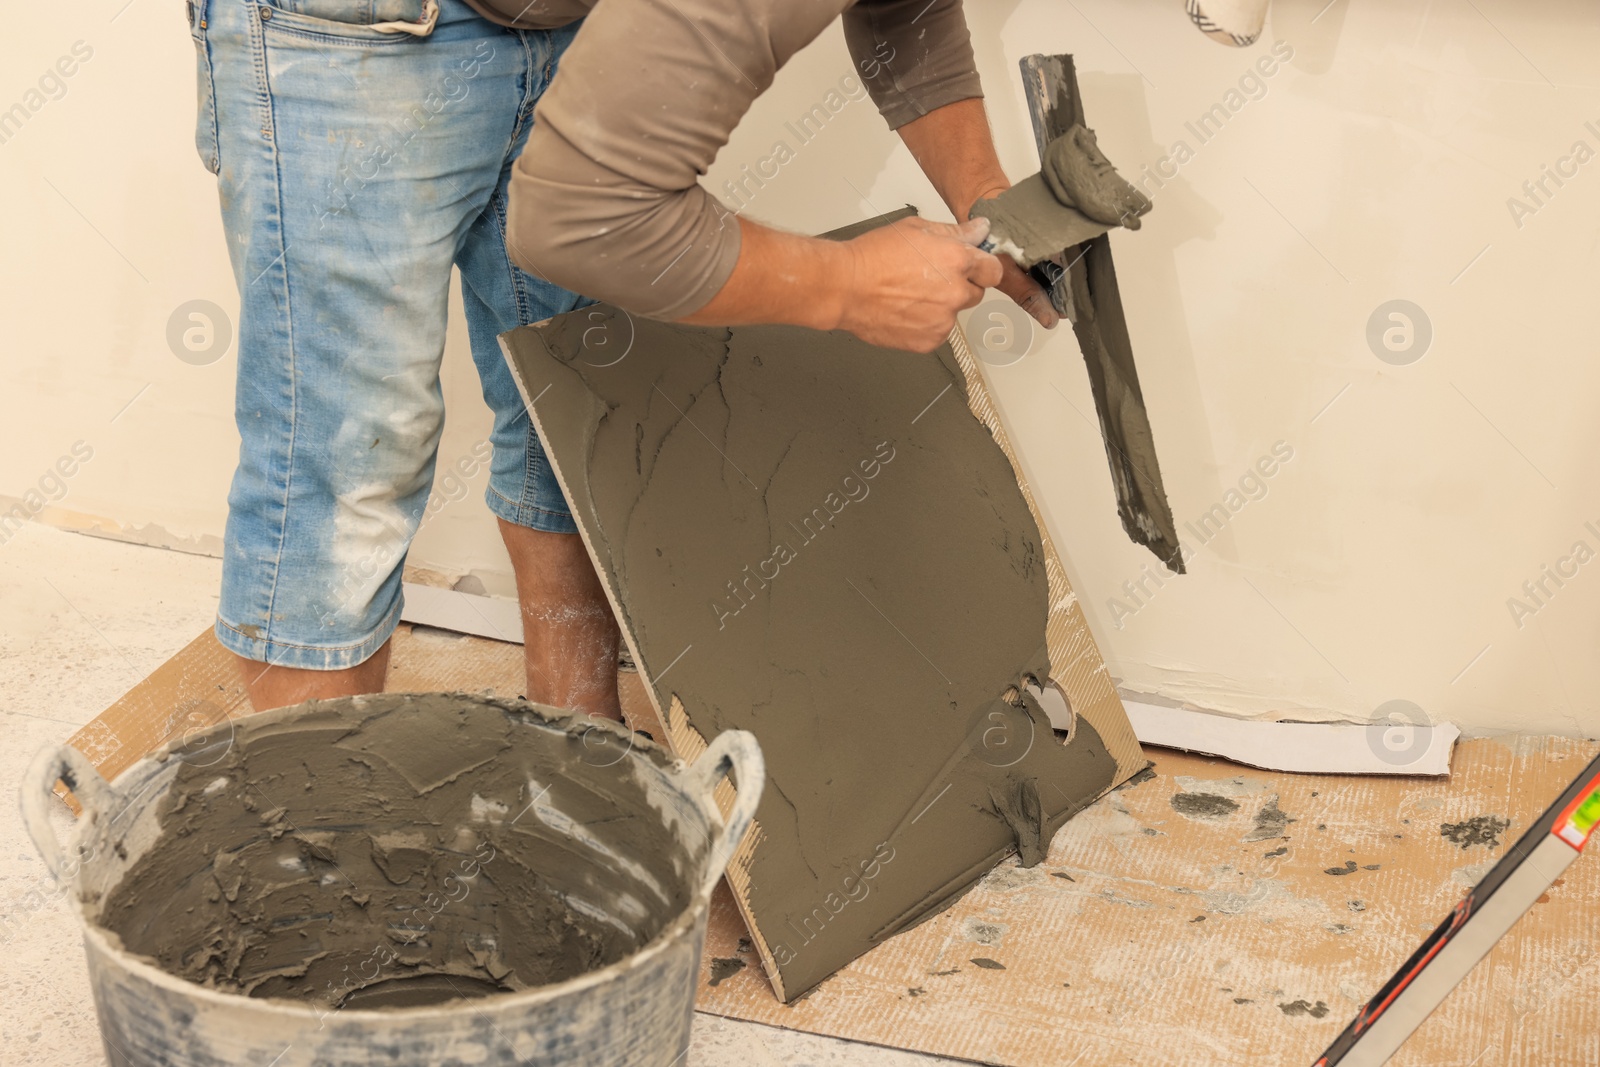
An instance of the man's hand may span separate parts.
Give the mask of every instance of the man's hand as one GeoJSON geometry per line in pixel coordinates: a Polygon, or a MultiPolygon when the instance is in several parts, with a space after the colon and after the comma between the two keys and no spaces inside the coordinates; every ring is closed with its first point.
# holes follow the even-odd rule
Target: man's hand
{"type": "Polygon", "coordinates": [[[957,312],[981,302],[985,288],[1001,284],[1003,273],[1002,260],[977,248],[988,232],[988,219],[979,218],[958,226],[910,218],[865,233],[844,244],[850,254],[851,274],[837,325],[871,344],[928,353],[944,342],[955,325],[957,312]]]}
{"type": "Polygon", "coordinates": [[[995,287],[1012,299],[1032,317],[1047,329],[1055,328],[1059,321],[1059,316],[1050,299],[1048,292],[1030,275],[1008,256],[998,256],[1003,271],[1001,280],[995,287]]]}
{"type": "MultiPolygon", "coordinates": [[[[946,105],[900,127],[899,134],[957,220],[967,218],[975,201],[996,196],[1011,186],[999,164],[981,99],[968,99],[946,105]]],[[[1044,290],[1008,257],[1002,256],[1003,275],[996,286],[1048,329],[1056,326],[1059,318],[1044,290]]]]}

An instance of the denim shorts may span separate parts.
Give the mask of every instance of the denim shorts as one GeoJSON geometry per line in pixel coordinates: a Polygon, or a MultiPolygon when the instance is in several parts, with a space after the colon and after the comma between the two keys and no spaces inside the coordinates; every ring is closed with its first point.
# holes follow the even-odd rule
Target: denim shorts
{"type": "Polygon", "coordinates": [[[499,333],[588,303],[510,263],[505,246],[506,193],[512,164],[528,137],[535,105],[578,26],[547,32],[505,30],[453,0],[194,0],[187,7],[199,65],[197,145],[202,162],[217,175],[224,228],[241,301],[236,416],[242,442],[230,493],[217,637],[229,649],[248,658],[296,668],[337,669],[357,665],[377,651],[399,622],[404,556],[429,503],[444,415],[440,376],[452,265],[459,268],[472,355],[494,420],[490,438],[473,449],[476,464],[488,459],[490,511],[510,523],[550,532],[575,533],[575,525],[496,340],[499,333]]]}

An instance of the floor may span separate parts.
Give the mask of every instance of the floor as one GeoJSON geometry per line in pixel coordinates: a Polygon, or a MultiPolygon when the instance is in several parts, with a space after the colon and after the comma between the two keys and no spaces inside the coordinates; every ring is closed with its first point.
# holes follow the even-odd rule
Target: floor
{"type": "MultiPolygon", "coordinates": [[[[0,723],[8,743],[0,747],[0,790],[14,798],[20,777],[38,748],[62,741],[181,648],[213,619],[220,566],[219,560],[106,541],[30,524],[0,547],[0,723]]],[[[104,1062],[73,920],[22,828],[13,802],[0,805],[0,956],[0,1063],[83,1067],[104,1062]]],[[[697,1016],[689,1064],[705,1067],[926,1067],[959,1062],[702,1014],[697,1016]]]]}
{"type": "MultiPolygon", "coordinates": [[[[730,896],[714,897],[698,1008],[705,1012],[1010,1067],[1292,1067],[1312,1063],[1373,993],[1597,752],[1595,742],[1543,737],[1465,740],[1456,746],[1449,778],[1375,778],[1262,772],[1204,757],[1151,748],[1152,771],[1080,812],[1056,835],[1043,862],[1026,870],[1004,861],[941,913],[872,949],[794,1005],[778,1005],[751,950],[730,896]]],[[[1390,1060],[1388,1067],[1596,1067],[1600,1060],[1600,866],[1586,856],[1571,866],[1390,1060]]]]}
{"type": "MultiPolygon", "coordinates": [[[[775,1002],[729,898],[713,906],[690,1064],[893,1067],[978,1061],[1026,1065],[1237,1067],[1310,1062],[1354,1010],[1595,751],[1595,742],[1510,736],[1460,744],[1450,779],[1385,779],[1269,774],[1201,757],[1152,749],[1153,769],[1083,812],[1058,834],[1043,865],[1025,871],[1004,863],[945,913],[872,951],[794,1006],[775,1002]]],[[[0,710],[14,742],[0,752],[1,788],[11,788],[38,747],[64,739],[165,662],[185,702],[212,689],[227,664],[191,654],[166,662],[210,623],[218,565],[215,560],[107,542],[32,526],[0,547],[0,710]]],[[[1600,1063],[1600,865],[1584,861],[1559,882],[1403,1049],[1394,1067],[1575,1067],[1600,1063]]],[[[0,959],[0,1065],[102,1063],[72,919],[7,805],[0,822],[0,959]]],[[[515,687],[521,672],[516,648],[438,630],[408,631],[397,638],[392,680],[400,688],[515,687]]],[[[153,679],[118,706],[119,725],[148,720],[139,694],[174,692],[153,679]]]]}

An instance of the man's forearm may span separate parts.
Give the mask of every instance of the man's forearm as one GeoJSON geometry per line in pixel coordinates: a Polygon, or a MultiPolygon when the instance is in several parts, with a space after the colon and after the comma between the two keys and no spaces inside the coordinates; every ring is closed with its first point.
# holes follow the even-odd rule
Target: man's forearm
{"type": "Polygon", "coordinates": [[[843,243],[777,231],[739,217],[740,255],[731,277],[707,304],[679,321],[705,325],[733,325],[774,322],[826,330],[838,327],[851,280],[852,256],[843,243]]]}
{"type": "Polygon", "coordinates": [[[735,268],[721,289],[707,304],[679,321],[704,325],[734,325],[746,323],[786,323],[827,330],[844,329],[873,344],[925,352],[942,343],[955,323],[955,311],[978,304],[985,287],[1001,282],[1001,261],[977,247],[989,231],[987,218],[956,227],[909,217],[845,241],[822,240],[774,231],[741,219],[741,244],[735,268]]]}
{"type": "MultiPolygon", "coordinates": [[[[823,329],[837,327],[849,288],[850,257],[842,244],[775,231],[740,218],[741,252],[739,263],[728,282],[707,305],[682,320],[689,323],[730,325],[742,323],[779,321],[823,329]]],[[[898,132],[958,222],[963,221],[976,200],[998,194],[1011,186],[1000,166],[981,98],[972,98],[941,107],[900,127],[898,132]]]]}
{"type": "MultiPolygon", "coordinates": [[[[730,277],[709,303],[679,321],[707,325],[777,322],[827,329],[843,328],[875,343],[926,351],[941,341],[954,324],[954,310],[976,305],[988,285],[1002,289],[1048,327],[1056,320],[1045,293],[1010,260],[986,255],[975,247],[987,233],[987,219],[956,228],[913,219],[840,243],[774,231],[740,218],[740,253],[730,277]]],[[[900,127],[899,133],[958,220],[965,220],[974,201],[1009,189],[1010,184],[999,164],[981,100],[973,98],[940,107],[900,127]]]]}
{"type": "Polygon", "coordinates": [[[972,204],[980,199],[994,196],[1012,186],[999,163],[982,98],[972,98],[946,105],[901,126],[898,133],[958,222],[966,220],[972,204]]]}

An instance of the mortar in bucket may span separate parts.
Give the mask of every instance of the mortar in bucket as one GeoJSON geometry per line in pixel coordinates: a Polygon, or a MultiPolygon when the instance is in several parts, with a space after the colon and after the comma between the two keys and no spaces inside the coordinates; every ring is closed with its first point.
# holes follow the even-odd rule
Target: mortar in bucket
{"type": "Polygon", "coordinates": [[[765,780],[761,752],[749,733],[726,731],[688,768],[619,726],[530,704],[455,694],[384,694],[309,703],[230,721],[143,759],[108,784],[78,751],[65,746],[41,752],[23,782],[22,807],[29,833],[81,916],[89,972],[108,1059],[116,1067],[525,1064],[540,1067],[671,1067],[685,1058],[711,891],[751,821],[765,780]],[[50,790],[58,778],[71,787],[84,809],[63,850],[47,822],[50,790]],[[713,788],[731,771],[739,788],[726,820],[713,797],[713,788]]]}

